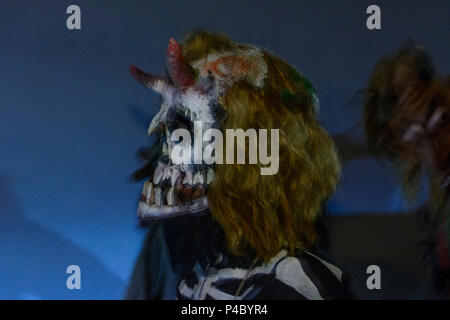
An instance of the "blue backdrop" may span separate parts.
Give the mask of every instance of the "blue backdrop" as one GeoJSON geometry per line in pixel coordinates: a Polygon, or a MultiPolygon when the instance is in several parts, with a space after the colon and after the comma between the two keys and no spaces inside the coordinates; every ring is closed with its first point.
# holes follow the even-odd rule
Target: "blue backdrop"
{"type": "MultiPolygon", "coordinates": [[[[448,71],[450,66],[448,58],[450,33],[448,21],[450,1],[376,1],[382,12],[382,30],[370,31],[365,26],[367,6],[374,1],[141,1],[48,0],[42,1],[0,0],[0,298],[21,299],[117,299],[123,296],[134,261],[142,243],[144,231],[137,226],[136,209],[141,186],[128,180],[130,174],[142,164],[135,156],[137,149],[149,143],[146,128],[157,107],[157,96],[137,84],[128,73],[128,65],[132,63],[154,73],[163,72],[165,50],[170,37],[178,38],[191,29],[201,27],[226,33],[234,39],[264,47],[291,62],[309,78],[317,89],[321,104],[320,121],[333,135],[345,131],[361,118],[361,109],[350,102],[355,92],[364,87],[371,69],[380,56],[396,49],[408,36],[419,42],[432,52],[438,70],[448,71]],[[82,272],[82,290],[67,290],[65,268],[71,264],[80,265],[82,272]],[[80,6],[82,30],[71,31],[66,28],[66,9],[71,3],[80,6]]],[[[329,206],[333,214],[395,210],[401,208],[401,198],[390,168],[368,158],[351,161],[344,167],[342,182],[329,206]]]]}

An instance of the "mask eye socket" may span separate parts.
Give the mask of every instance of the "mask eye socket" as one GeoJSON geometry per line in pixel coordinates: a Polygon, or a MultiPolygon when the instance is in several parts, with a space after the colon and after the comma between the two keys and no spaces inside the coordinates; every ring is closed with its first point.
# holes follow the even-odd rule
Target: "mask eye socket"
{"type": "Polygon", "coordinates": [[[430,118],[427,124],[427,129],[432,132],[433,132],[438,129],[447,126],[449,123],[449,112],[447,108],[443,107],[438,107],[433,113],[430,118]]]}
{"type": "Polygon", "coordinates": [[[186,129],[190,131],[192,130],[192,122],[186,114],[187,113],[183,112],[182,108],[172,108],[169,112],[167,116],[167,124],[166,124],[169,131],[172,132],[176,129],[186,129]]]}
{"type": "Polygon", "coordinates": [[[225,121],[227,114],[225,108],[220,105],[217,101],[215,101],[211,103],[210,108],[211,108],[211,112],[215,119],[220,123],[221,123],[224,121],[225,121]]]}

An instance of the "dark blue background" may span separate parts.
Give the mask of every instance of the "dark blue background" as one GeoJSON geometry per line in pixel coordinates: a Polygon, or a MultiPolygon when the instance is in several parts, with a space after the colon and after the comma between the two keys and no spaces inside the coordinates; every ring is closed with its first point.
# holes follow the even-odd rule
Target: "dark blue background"
{"type": "MultiPolygon", "coordinates": [[[[135,83],[128,73],[128,64],[133,63],[148,71],[157,73],[163,71],[165,50],[170,37],[179,38],[192,28],[201,27],[226,33],[234,39],[264,47],[291,62],[309,78],[317,89],[321,104],[320,121],[334,135],[351,127],[361,116],[361,108],[350,103],[355,92],[364,87],[371,69],[380,56],[395,49],[409,36],[431,51],[438,69],[448,72],[450,65],[448,58],[450,33],[448,17],[450,1],[375,1],[382,9],[382,31],[366,30],[366,7],[374,1],[102,1],[95,0],[43,1],[0,0],[0,298],[24,299],[47,298],[67,299],[80,298],[117,299],[122,297],[145,232],[137,227],[136,207],[142,184],[131,184],[127,177],[141,164],[135,156],[136,149],[149,143],[145,128],[156,110],[157,96],[135,83]],[[82,30],[70,32],[66,27],[66,7],[74,3],[81,7],[82,30]],[[78,264],[82,271],[82,291],[66,289],[66,266],[78,264]]],[[[397,185],[390,169],[371,159],[360,159],[349,162],[344,168],[342,181],[329,206],[333,214],[397,210],[402,207],[397,185]]]]}

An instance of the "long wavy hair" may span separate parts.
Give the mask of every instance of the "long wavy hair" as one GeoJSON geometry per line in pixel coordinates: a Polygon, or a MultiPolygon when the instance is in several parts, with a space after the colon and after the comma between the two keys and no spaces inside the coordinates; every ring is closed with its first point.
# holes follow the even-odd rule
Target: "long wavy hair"
{"type": "MultiPolygon", "coordinates": [[[[294,250],[311,248],[319,238],[314,224],[320,214],[325,200],[333,193],[340,174],[340,168],[336,150],[332,139],[317,121],[314,106],[313,88],[309,81],[293,67],[283,60],[263,50],[263,56],[268,68],[264,86],[257,88],[244,79],[235,83],[224,92],[219,101],[227,112],[221,129],[269,129],[279,129],[279,171],[274,175],[260,175],[261,164],[215,164],[215,179],[207,195],[211,214],[223,230],[229,252],[236,256],[252,254],[267,261],[285,247],[292,255],[294,250]]],[[[187,35],[182,43],[184,57],[187,63],[191,63],[212,53],[244,49],[250,46],[236,43],[223,35],[199,30],[187,35]]]]}

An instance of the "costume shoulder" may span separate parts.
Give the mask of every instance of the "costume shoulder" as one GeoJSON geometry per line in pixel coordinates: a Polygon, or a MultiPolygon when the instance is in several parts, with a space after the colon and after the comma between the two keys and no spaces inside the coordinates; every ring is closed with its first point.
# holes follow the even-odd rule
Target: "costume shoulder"
{"type": "Polygon", "coordinates": [[[334,299],[352,299],[347,283],[340,269],[328,262],[309,252],[304,252],[296,256],[287,256],[280,260],[277,265],[272,279],[258,294],[254,299],[306,299],[311,300],[334,299]]]}

